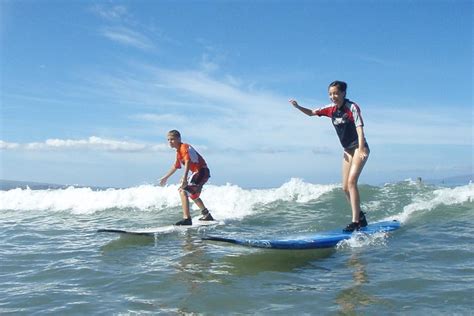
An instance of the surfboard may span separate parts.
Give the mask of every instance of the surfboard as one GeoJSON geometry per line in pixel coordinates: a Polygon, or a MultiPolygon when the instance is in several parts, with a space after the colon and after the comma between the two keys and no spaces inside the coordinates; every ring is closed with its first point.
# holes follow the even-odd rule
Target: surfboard
{"type": "Polygon", "coordinates": [[[380,232],[391,232],[401,227],[400,222],[395,220],[391,221],[385,221],[372,223],[365,227],[353,232],[343,232],[342,229],[321,232],[312,234],[308,234],[296,236],[291,236],[274,239],[246,239],[232,238],[217,236],[207,236],[201,238],[204,240],[215,241],[235,244],[249,247],[262,248],[285,249],[305,249],[328,248],[333,247],[343,240],[349,239],[355,234],[364,234],[371,235],[380,232]]]}
{"type": "Polygon", "coordinates": [[[159,234],[164,234],[184,231],[190,229],[197,229],[203,227],[215,226],[219,224],[219,221],[201,221],[197,220],[193,220],[193,225],[183,225],[179,226],[175,225],[170,225],[155,227],[146,228],[138,229],[114,229],[116,228],[108,229],[98,229],[97,232],[100,233],[114,233],[136,235],[153,236],[159,234]]]}

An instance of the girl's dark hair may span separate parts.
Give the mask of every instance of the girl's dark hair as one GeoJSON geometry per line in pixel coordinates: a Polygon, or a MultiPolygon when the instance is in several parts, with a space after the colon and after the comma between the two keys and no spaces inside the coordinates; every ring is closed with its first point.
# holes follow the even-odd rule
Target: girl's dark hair
{"type": "Polygon", "coordinates": [[[339,91],[344,92],[346,92],[347,88],[347,84],[346,83],[342,81],[336,81],[338,80],[334,81],[329,85],[328,90],[331,87],[337,87],[339,91]]]}

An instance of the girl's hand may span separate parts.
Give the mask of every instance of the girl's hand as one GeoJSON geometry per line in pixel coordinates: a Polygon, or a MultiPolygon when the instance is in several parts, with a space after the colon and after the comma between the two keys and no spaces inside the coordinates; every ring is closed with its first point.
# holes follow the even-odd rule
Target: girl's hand
{"type": "Polygon", "coordinates": [[[292,99],[289,100],[289,101],[294,107],[298,106],[298,104],[296,100],[292,99]]]}
{"type": "Polygon", "coordinates": [[[367,159],[368,157],[368,155],[367,148],[365,147],[361,149],[359,149],[360,153],[360,157],[362,161],[363,159],[363,161],[367,159]]]}

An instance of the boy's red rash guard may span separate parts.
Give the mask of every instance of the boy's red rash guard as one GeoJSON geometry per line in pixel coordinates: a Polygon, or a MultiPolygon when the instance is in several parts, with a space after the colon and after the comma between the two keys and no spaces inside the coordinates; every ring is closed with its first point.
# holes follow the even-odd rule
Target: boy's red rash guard
{"type": "Polygon", "coordinates": [[[174,167],[180,169],[182,165],[184,165],[186,161],[189,161],[189,165],[191,173],[196,173],[202,168],[207,168],[207,164],[203,158],[190,144],[182,143],[177,151],[176,160],[174,167]]]}

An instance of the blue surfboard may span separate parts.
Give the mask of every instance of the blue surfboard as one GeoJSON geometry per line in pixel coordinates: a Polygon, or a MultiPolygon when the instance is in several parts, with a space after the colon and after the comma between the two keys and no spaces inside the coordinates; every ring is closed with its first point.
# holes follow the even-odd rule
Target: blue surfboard
{"type": "Polygon", "coordinates": [[[281,238],[279,239],[247,239],[231,238],[216,236],[206,236],[201,239],[207,240],[230,243],[244,246],[260,248],[287,249],[305,249],[328,248],[336,246],[340,241],[350,239],[355,234],[360,234],[360,233],[369,235],[381,232],[389,232],[400,228],[400,222],[395,220],[391,221],[387,221],[372,223],[365,227],[357,231],[345,233],[341,229],[309,234],[281,238]]]}

